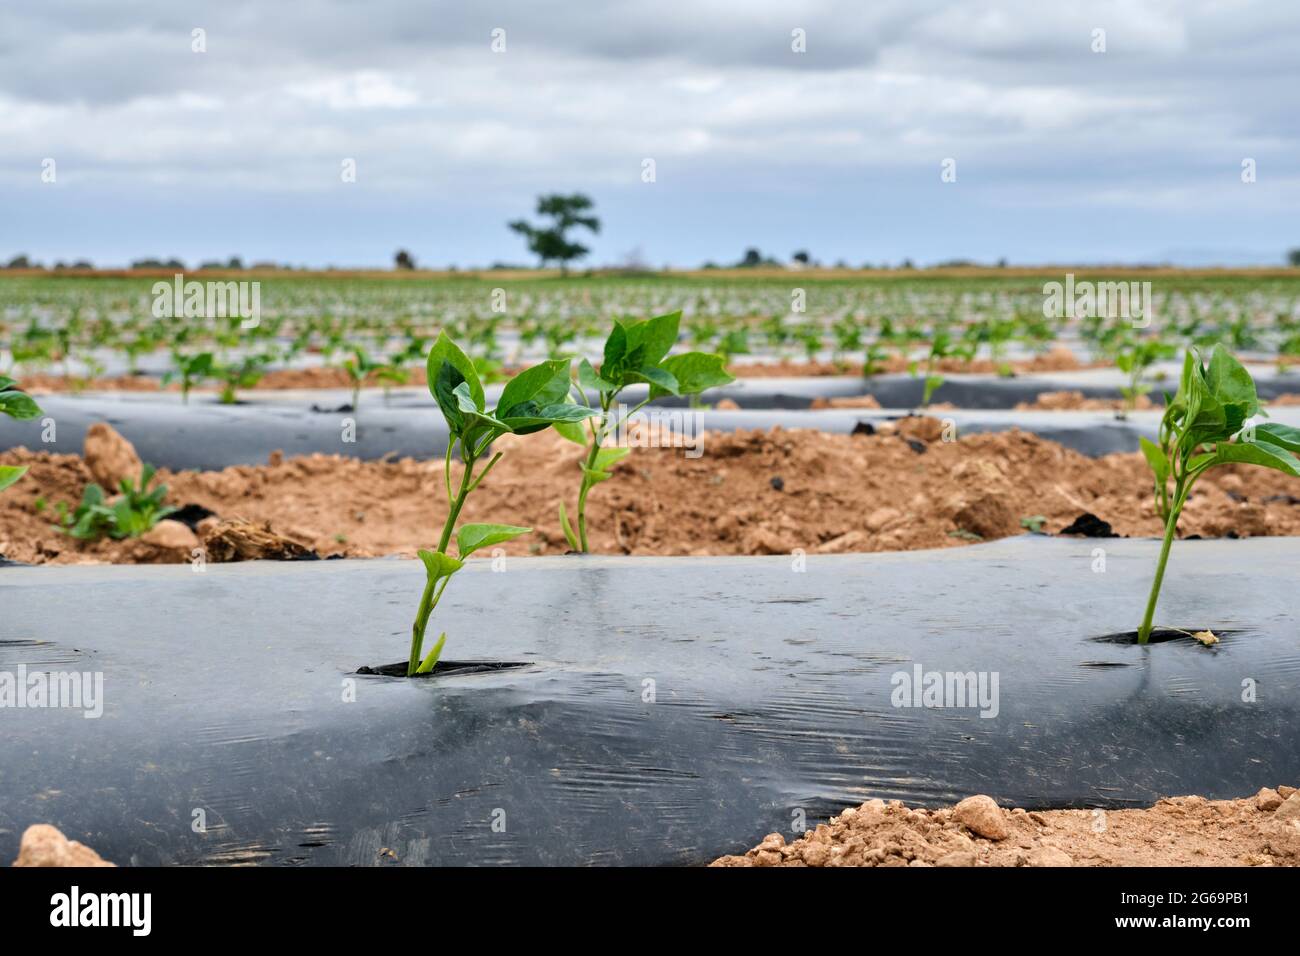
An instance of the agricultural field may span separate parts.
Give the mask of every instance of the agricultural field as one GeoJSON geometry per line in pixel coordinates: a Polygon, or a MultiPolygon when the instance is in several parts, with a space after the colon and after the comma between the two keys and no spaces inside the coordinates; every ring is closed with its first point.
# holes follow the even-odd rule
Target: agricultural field
{"type": "MultiPolygon", "coordinates": [[[[199,274],[196,293],[165,275],[19,275],[0,278],[0,578],[5,594],[4,654],[36,670],[58,660],[111,675],[145,673],[181,630],[207,650],[118,690],[112,757],[8,765],[10,792],[72,791],[205,726],[256,777],[264,795],[255,813],[214,806],[226,824],[160,839],[67,803],[51,815],[107,858],[140,863],[635,863],[976,865],[1295,864],[1300,849],[1284,820],[1296,809],[1294,638],[1286,596],[1300,562],[1300,278],[1287,273],[997,271],[938,273],[734,272],[637,275],[199,274]],[[384,761],[384,807],[361,807],[310,759],[346,713],[412,713],[436,701],[436,734],[477,733],[477,756],[454,747],[438,767],[442,784],[474,792],[487,765],[495,788],[530,787],[548,826],[498,841],[487,802],[438,803],[400,826],[391,822],[430,782],[395,721],[373,718],[370,746],[384,761]],[[564,796],[612,774],[634,795],[642,816],[622,828],[564,796]],[[563,752],[550,764],[510,718],[513,693],[536,699],[528,722],[563,752]],[[273,699],[299,698],[294,747],[275,744],[273,699]],[[218,666],[243,673],[238,690],[188,699],[218,666]],[[674,767],[679,783],[651,787],[622,760],[674,767]],[[1122,704],[1144,724],[1140,747],[1107,722],[1122,704]],[[663,824],[683,801],[703,808],[689,837],[663,824]],[[887,719],[903,753],[856,728],[887,719]],[[1213,774],[1183,743],[1194,736],[1220,755],[1213,774]],[[288,778],[313,780],[310,810],[291,799],[288,778]],[[229,283],[228,314],[213,314],[208,285],[229,283]],[[592,739],[563,730],[574,722],[623,728],[592,739]],[[1242,687],[1267,672],[1271,693],[1248,703],[1242,687]],[[700,786],[695,761],[720,762],[720,776],[700,786]],[[50,627],[51,605],[59,628],[85,636],[72,651],[50,627]],[[751,779],[756,733],[771,771],[751,779]],[[428,836],[452,828],[466,837],[451,846],[428,836]],[[98,605],[132,608],[106,620],[98,605]]],[[[201,791],[228,770],[227,757],[162,771],[148,802],[201,791]]],[[[17,723],[7,745],[26,749],[45,729],[17,723]]]]}

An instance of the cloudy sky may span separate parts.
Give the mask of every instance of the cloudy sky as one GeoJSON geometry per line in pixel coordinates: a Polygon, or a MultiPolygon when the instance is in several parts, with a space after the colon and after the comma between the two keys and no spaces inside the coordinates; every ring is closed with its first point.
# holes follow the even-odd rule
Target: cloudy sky
{"type": "Polygon", "coordinates": [[[6,0],[0,11],[0,259],[23,251],[45,261],[85,257],[106,265],[151,255],[383,267],[402,246],[427,265],[530,261],[521,241],[503,223],[528,213],[538,192],[582,190],[594,197],[606,228],[591,244],[596,265],[638,258],[652,265],[734,261],[751,244],[782,258],[804,247],[824,262],[927,262],[959,257],[1018,262],[1274,263],[1300,241],[1300,5],[1291,0],[809,0],[587,0],[438,3],[412,0],[219,0],[6,0]],[[1256,182],[1241,182],[1246,159],[1255,161],[1256,182]],[[343,182],[344,161],[355,160],[356,182],[343,182]],[[955,160],[956,182],[942,181],[948,159],[955,160]],[[646,159],[654,160],[654,182],[642,181],[646,159]]]}

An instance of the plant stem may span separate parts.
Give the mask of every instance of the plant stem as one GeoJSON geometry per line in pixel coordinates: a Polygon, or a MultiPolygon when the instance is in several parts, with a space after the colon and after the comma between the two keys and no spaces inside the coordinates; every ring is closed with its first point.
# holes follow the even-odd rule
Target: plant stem
{"type": "MultiPolygon", "coordinates": [[[[445,578],[443,586],[435,595],[434,589],[438,579],[427,575],[426,583],[412,628],[412,640],[407,673],[408,677],[414,676],[421,662],[420,654],[428,621],[450,578],[445,578]]],[[[455,497],[450,503],[450,509],[439,541],[438,552],[445,554],[458,517],[470,490],[474,460],[473,452],[466,452],[462,442],[462,452],[467,455],[459,489],[455,497]]],[[[449,444],[447,456],[448,468],[452,449],[449,444]]]]}
{"type": "Polygon", "coordinates": [[[588,473],[594,469],[607,423],[609,403],[614,396],[601,394],[602,415],[599,424],[593,431],[592,442],[584,470],[578,502],[578,532],[581,553],[589,553],[586,518],[586,500],[592,484],[588,473]]]}
{"type": "MultiPolygon", "coordinates": [[[[445,554],[450,541],[450,537],[470,489],[474,459],[471,451],[465,461],[460,487],[455,498],[451,503],[450,510],[439,541],[438,552],[445,554]]],[[[466,448],[462,443],[462,453],[466,448]]]]}
{"type": "Polygon", "coordinates": [[[1152,629],[1154,614],[1160,591],[1172,542],[1180,515],[1195,481],[1206,468],[1186,472],[1180,477],[1176,479],[1172,506],[1170,508],[1158,563],[1143,622],[1138,633],[1138,643],[1143,645],[1147,643],[1152,629]]]}

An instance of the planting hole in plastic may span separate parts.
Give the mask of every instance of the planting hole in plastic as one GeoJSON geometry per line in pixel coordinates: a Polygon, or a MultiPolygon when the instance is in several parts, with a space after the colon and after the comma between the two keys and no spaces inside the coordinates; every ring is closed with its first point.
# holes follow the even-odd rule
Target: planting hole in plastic
{"type": "MultiPolygon", "coordinates": [[[[491,672],[514,669],[529,666],[529,662],[499,661],[445,661],[439,660],[430,672],[414,675],[418,678],[423,678],[491,672]]],[[[390,664],[372,667],[363,666],[355,672],[361,675],[371,675],[391,677],[407,677],[408,662],[403,661],[390,664]]]]}
{"type": "MultiPolygon", "coordinates": [[[[1153,628],[1149,636],[1148,644],[1157,644],[1175,641],[1185,641],[1193,643],[1199,643],[1192,635],[1198,632],[1210,630],[1219,638],[1238,633],[1237,631],[1221,630],[1210,628],[1189,628],[1185,629],[1169,628],[1153,628]]],[[[1135,629],[1092,638],[1094,642],[1124,645],[1138,645],[1138,633],[1135,629]]]]}

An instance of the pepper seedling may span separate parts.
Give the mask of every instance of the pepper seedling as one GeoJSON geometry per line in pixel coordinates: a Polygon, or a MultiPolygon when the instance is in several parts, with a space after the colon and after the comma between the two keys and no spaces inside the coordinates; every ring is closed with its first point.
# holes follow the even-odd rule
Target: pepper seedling
{"type": "Polygon", "coordinates": [[[351,407],[353,411],[358,411],[361,388],[372,374],[381,381],[390,382],[400,380],[400,371],[390,364],[372,359],[365,350],[359,347],[353,347],[351,356],[343,361],[342,367],[348,378],[351,391],[351,407]]]}
{"type": "MultiPolygon", "coordinates": [[[[40,407],[28,394],[15,388],[16,381],[0,374],[0,412],[19,420],[31,420],[42,414],[40,407]]],[[[0,492],[18,481],[28,470],[26,466],[0,466],[0,492]]]]}
{"type": "Polygon", "coordinates": [[[149,489],[156,470],[152,465],[145,463],[137,484],[133,484],[130,478],[122,478],[119,484],[120,494],[110,502],[101,487],[94,482],[85,487],[81,503],[70,515],[62,501],[58,505],[59,524],[54,528],[78,539],[94,541],[106,536],[116,540],[140,537],[178,508],[163,504],[169,488],[165,484],[149,489]]]}
{"type": "Polygon", "coordinates": [[[214,356],[210,351],[187,356],[179,352],[173,352],[173,359],[175,369],[167,372],[163,377],[164,384],[179,380],[183,404],[188,404],[190,393],[195,385],[211,376],[214,365],[214,356]]]}
{"type": "Polygon", "coordinates": [[[1173,538],[1182,510],[1196,481],[1210,469],[1227,464],[1255,464],[1300,477],[1300,429],[1275,423],[1247,424],[1261,410],[1252,376],[1222,345],[1215,345],[1208,366],[1202,366],[1199,353],[1192,349],[1186,353],[1177,393],[1169,400],[1159,429],[1159,444],[1141,438],[1141,449],[1153,473],[1156,510],[1165,523],[1163,541],[1142,625],[1138,633],[1139,644],[1147,644],[1173,538]]]}
{"type": "Polygon", "coordinates": [[[616,321],[605,343],[602,364],[598,372],[585,357],[579,365],[577,391],[587,403],[589,391],[597,394],[599,406],[585,432],[580,425],[557,424],[559,434],[587,448],[577,502],[577,527],[576,534],[562,501],[559,507],[560,526],[572,550],[583,553],[589,552],[586,507],[588,495],[594,485],[611,477],[608,469],[631,452],[627,447],[604,447],[604,441],[647,403],[665,395],[697,395],[704,390],[733,382],[732,376],[725,371],[725,358],[716,354],[689,352],[669,357],[668,353],[678,339],[681,311],[626,325],[616,321]],[[649,385],[648,396],[628,412],[614,406],[620,393],[629,385],[639,383],[649,385]]]}
{"type": "Polygon", "coordinates": [[[550,427],[578,423],[596,414],[591,408],[566,401],[572,384],[569,359],[550,360],[521,372],[505,385],[495,408],[487,412],[483,386],[473,363],[445,333],[440,333],[427,358],[427,384],[450,430],[443,470],[449,508],[436,550],[420,550],[418,554],[426,569],[426,581],[414,621],[406,676],[432,672],[447,640],[444,631],[427,655],[421,656],[428,622],[453,576],[473,552],[530,533],[530,528],[499,524],[466,524],[457,529],[455,525],[470,493],[478,487],[503,455],[498,451],[476,475],[476,467],[497,438],[505,434],[528,435],[550,427]],[[454,448],[458,447],[463,466],[458,488],[453,490],[451,462],[454,448]],[[447,553],[454,531],[458,553],[455,558],[447,553]]]}

